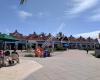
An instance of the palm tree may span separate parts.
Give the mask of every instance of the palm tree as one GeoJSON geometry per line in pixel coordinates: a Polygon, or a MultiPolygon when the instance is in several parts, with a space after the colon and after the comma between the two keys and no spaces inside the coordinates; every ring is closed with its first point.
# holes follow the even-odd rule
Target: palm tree
{"type": "Polygon", "coordinates": [[[64,34],[61,32],[59,32],[56,36],[56,37],[58,40],[62,40],[64,38],[64,34]]]}
{"type": "Polygon", "coordinates": [[[99,40],[100,38],[100,32],[99,34],[99,40]]]}
{"type": "Polygon", "coordinates": [[[22,5],[26,0],[20,0],[20,4],[22,5]]]}
{"type": "Polygon", "coordinates": [[[76,38],[74,37],[72,36],[74,35],[70,35],[68,39],[70,42],[74,42],[76,38]]]}
{"type": "Polygon", "coordinates": [[[69,40],[67,36],[66,35],[63,39],[64,41],[68,42],[69,40]]]}
{"type": "Polygon", "coordinates": [[[39,38],[43,39],[44,41],[46,38],[46,33],[42,32],[39,34],[39,38]]]}
{"type": "Polygon", "coordinates": [[[90,42],[91,40],[90,36],[89,38],[88,36],[87,41],[90,42]]]}
{"type": "Polygon", "coordinates": [[[52,34],[50,32],[47,36],[49,37],[47,38],[52,37],[52,34]]]}

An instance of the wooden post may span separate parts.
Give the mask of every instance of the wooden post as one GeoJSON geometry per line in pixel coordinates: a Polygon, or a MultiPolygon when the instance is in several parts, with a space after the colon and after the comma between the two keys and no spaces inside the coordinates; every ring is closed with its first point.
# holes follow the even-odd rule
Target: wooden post
{"type": "Polygon", "coordinates": [[[26,41],[26,49],[28,53],[28,41],[26,41]]]}
{"type": "Polygon", "coordinates": [[[36,44],[35,48],[39,47],[38,46],[38,42],[36,42],[36,44]]]}
{"type": "Polygon", "coordinates": [[[52,41],[52,53],[54,50],[55,46],[54,45],[54,41],[52,41]]]}
{"type": "Polygon", "coordinates": [[[4,41],[4,50],[6,50],[6,41],[4,41]]]}

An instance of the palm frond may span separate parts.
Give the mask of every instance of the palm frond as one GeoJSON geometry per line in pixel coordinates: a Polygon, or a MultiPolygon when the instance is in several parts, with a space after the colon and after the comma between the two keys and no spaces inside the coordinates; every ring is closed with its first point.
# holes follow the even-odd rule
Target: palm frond
{"type": "Polygon", "coordinates": [[[25,1],[26,0],[21,0],[20,2],[21,6],[25,1]]]}

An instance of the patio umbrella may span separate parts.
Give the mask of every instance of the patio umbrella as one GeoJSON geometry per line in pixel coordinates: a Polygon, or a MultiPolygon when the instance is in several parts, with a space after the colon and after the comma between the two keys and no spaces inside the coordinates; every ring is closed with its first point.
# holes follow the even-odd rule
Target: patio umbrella
{"type": "Polygon", "coordinates": [[[18,40],[14,37],[6,34],[0,34],[0,40],[7,41],[16,41],[18,40]]]}
{"type": "Polygon", "coordinates": [[[2,41],[3,49],[5,49],[6,45],[6,41],[11,42],[15,41],[13,42],[18,41],[15,37],[5,34],[0,34],[0,41],[2,41]]]}

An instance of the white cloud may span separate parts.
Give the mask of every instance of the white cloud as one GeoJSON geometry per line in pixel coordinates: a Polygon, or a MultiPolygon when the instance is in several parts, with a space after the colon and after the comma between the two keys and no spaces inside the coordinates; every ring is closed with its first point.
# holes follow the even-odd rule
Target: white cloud
{"type": "Polygon", "coordinates": [[[80,37],[81,36],[85,38],[86,38],[90,37],[96,39],[94,38],[99,38],[99,36],[100,30],[98,31],[96,31],[84,33],[73,35],[76,37],[80,37]]]}
{"type": "Polygon", "coordinates": [[[65,23],[61,23],[59,27],[57,29],[57,34],[59,32],[65,27],[65,23]]]}
{"type": "Polygon", "coordinates": [[[35,15],[40,18],[42,17],[46,17],[50,15],[50,13],[48,12],[39,12],[35,15]]]}
{"type": "Polygon", "coordinates": [[[10,32],[10,28],[7,28],[3,31],[7,34],[11,33],[10,32]]]}
{"type": "Polygon", "coordinates": [[[16,10],[17,8],[17,6],[13,5],[12,4],[11,9],[16,10]]]}
{"type": "Polygon", "coordinates": [[[100,21],[100,13],[96,13],[98,14],[94,14],[94,15],[89,17],[89,20],[94,21],[100,21]]]}
{"type": "Polygon", "coordinates": [[[39,12],[38,15],[39,16],[43,16],[45,14],[43,12],[39,12]]]}
{"type": "Polygon", "coordinates": [[[73,0],[72,7],[69,11],[65,12],[67,13],[72,14],[77,14],[85,11],[95,6],[98,2],[98,0],[73,0]]]}
{"type": "Polygon", "coordinates": [[[62,22],[52,34],[55,36],[56,36],[56,34],[62,31],[66,24],[63,22],[62,22]]]}
{"type": "Polygon", "coordinates": [[[18,14],[21,18],[26,19],[27,17],[31,17],[32,15],[33,14],[25,11],[19,11],[18,14]]]}
{"type": "Polygon", "coordinates": [[[91,14],[88,18],[89,21],[100,21],[100,8],[96,9],[95,9],[92,14],[92,16],[91,14]]]}

